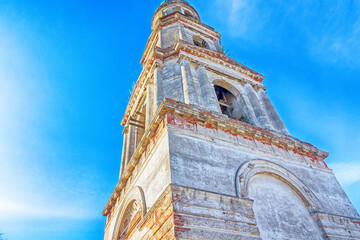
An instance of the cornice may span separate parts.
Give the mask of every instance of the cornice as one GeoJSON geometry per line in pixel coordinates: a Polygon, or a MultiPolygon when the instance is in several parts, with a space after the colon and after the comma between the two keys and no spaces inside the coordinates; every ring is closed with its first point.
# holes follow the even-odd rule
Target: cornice
{"type": "Polygon", "coordinates": [[[153,42],[156,42],[156,37],[162,28],[164,28],[172,24],[179,22],[181,22],[187,25],[192,26],[196,28],[198,28],[207,33],[208,36],[212,36],[213,39],[219,39],[221,35],[214,30],[214,29],[207,25],[200,22],[197,22],[192,19],[181,14],[177,12],[175,12],[161,19],[160,20],[154,27],[151,34],[148,39],[144,52],[143,56],[140,62],[142,64],[144,63],[150,50],[152,45],[153,45],[153,42]]]}
{"type": "Polygon", "coordinates": [[[194,7],[193,7],[188,3],[186,1],[180,0],[170,0],[166,1],[165,1],[158,7],[153,16],[152,22],[152,26],[153,26],[155,19],[158,15],[161,9],[168,7],[169,5],[176,4],[180,4],[186,7],[186,8],[190,8],[196,14],[199,21],[200,21],[200,16],[194,7]]]}
{"type": "Polygon", "coordinates": [[[327,168],[324,160],[328,155],[328,153],[319,149],[308,143],[299,140],[295,138],[270,132],[264,129],[253,126],[249,124],[216,114],[170,99],[164,99],[157,110],[153,117],[149,128],[144,134],[142,139],[130,160],[129,163],[105,207],[102,215],[107,216],[120,197],[125,194],[123,190],[134,170],[137,166],[140,159],[145,159],[149,152],[151,152],[163,130],[169,125],[174,125],[175,118],[188,119],[189,122],[200,125],[207,128],[220,130],[235,136],[239,136],[250,141],[256,141],[264,145],[270,145],[286,151],[290,151],[294,154],[305,157],[315,164],[317,162],[322,162],[326,171],[327,168]]]}

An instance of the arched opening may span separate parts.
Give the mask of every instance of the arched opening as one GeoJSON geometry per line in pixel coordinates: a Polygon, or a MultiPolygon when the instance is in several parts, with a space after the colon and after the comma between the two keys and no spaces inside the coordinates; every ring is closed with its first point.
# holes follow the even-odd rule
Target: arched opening
{"type": "Polygon", "coordinates": [[[254,200],[253,207],[255,217],[260,233],[262,239],[275,239],[284,240],[291,239],[308,240],[306,239],[318,240],[323,239],[320,230],[311,216],[307,208],[302,200],[293,189],[289,187],[286,183],[277,178],[272,175],[266,174],[257,174],[250,179],[248,192],[249,192],[248,197],[254,200]]]}
{"type": "Polygon", "coordinates": [[[244,97],[243,93],[239,91],[239,89],[234,86],[228,81],[221,79],[216,79],[212,81],[214,85],[214,90],[216,94],[222,113],[228,116],[233,119],[241,121],[249,124],[256,125],[255,121],[251,114],[249,107],[244,97]]]}
{"type": "Polygon", "coordinates": [[[135,239],[139,233],[137,230],[137,226],[141,220],[142,220],[146,213],[146,206],[144,193],[141,187],[134,187],[127,193],[125,198],[121,205],[118,212],[116,214],[116,220],[112,235],[109,239],[120,240],[128,239],[132,238],[135,239]]]}
{"type": "Polygon", "coordinates": [[[139,223],[143,215],[141,205],[135,200],[129,204],[121,221],[117,239],[115,240],[125,240],[130,238],[134,233],[136,225],[139,223]]]}
{"type": "Polygon", "coordinates": [[[203,47],[209,49],[209,44],[205,41],[207,40],[202,39],[200,36],[194,35],[193,38],[194,45],[201,47],[203,47]]]}
{"type": "Polygon", "coordinates": [[[233,114],[232,114],[234,109],[233,104],[234,99],[235,101],[235,97],[231,92],[224,88],[220,86],[216,85],[214,85],[215,92],[221,109],[221,112],[226,115],[232,118],[233,114]]]}
{"type": "Polygon", "coordinates": [[[197,17],[192,13],[188,10],[184,9],[184,15],[188,17],[193,17],[191,18],[197,19],[197,17]]]}
{"type": "Polygon", "coordinates": [[[135,149],[136,149],[141,141],[145,131],[146,112],[146,108],[147,108],[146,104],[142,104],[144,105],[142,106],[137,114],[137,119],[136,134],[135,149]]]}
{"type": "Polygon", "coordinates": [[[128,134],[129,136],[127,140],[126,146],[128,149],[128,153],[126,157],[126,162],[130,161],[131,158],[134,153],[141,142],[143,136],[145,132],[146,110],[147,107],[145,101],[146,97],[145,94],[144,94],[139,105],[137,106],[135,111],[133,115],[131,116],[130,117],[128,123],[130,127],[129,128],[129,132],[128,134]]]}

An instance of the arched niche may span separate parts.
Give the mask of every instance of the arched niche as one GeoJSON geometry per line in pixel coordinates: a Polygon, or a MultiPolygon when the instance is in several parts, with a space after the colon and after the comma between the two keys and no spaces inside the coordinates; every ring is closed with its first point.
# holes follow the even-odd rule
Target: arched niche
{"type": "Polygon", "coordinates": [[[319,240],[323,239],[321,230],[312,217],[310,213],[321,211],[322,207],[315,195],[297,178],[290,172],[284,168],[276,164],[263,160],[253,160],[243,164],[239,169],[237,176],[237,192],[239,196],[249,198],[253,200],[253,209],[257,225],[259,229],[261,238],[265,240],[268,239],[294,239],[305,240],[310,239],[315,240],[319,240]]]}
{"type": "Polygon", "coordinates": [[[266,160],[257,159],[248,161],[242,164],[239,168],[236,175],[236,179],[235,183],[237,196],[242,197],[248,197],[249,183],[252,177],[259,174],[263,174],[272,176],[280,180],[288,185],[302,200],[308,209],[310,213],[315,212],[322,212],[323,208],[320,202],[311,190],[296,177],[296,176],[286,169],[276,164],[266,160]]]}
{"type": "Polygon", "coordinates": [[[136,226],[146,214],[146,207],[145,198],[143,190],[139,187],[135,187],[129,191],[120,207],[120,210],[116,219],[116,222],[112,237],[111,239],[116,240],[122,240],[127,239],[128,234],[132,233],[134,231],[136,226]]]}

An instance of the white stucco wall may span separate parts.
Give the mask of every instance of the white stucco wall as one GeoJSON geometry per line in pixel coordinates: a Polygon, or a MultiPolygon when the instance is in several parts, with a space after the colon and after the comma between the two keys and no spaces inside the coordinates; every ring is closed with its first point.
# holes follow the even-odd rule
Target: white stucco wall
{"type": "Polygon", "coordinates": [[[269,175],[255,175],[251,180],[249,186],[249,197],[254,200],[253,208],[257,225],[260,231],[261,238],[265,240],[269,239],[286,240],[290,239],[305,240],[322,240],[322,234],[320,230],[313,219],[312,219],[308,210],[302,201],[290,187],[281,181],[269,175]]]}

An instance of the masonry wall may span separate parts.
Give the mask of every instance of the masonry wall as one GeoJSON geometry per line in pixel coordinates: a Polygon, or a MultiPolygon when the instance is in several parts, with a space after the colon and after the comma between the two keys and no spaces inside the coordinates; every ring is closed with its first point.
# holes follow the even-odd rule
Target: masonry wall
{"type": "MultiPolygon", "coordinates": [[[[176,124],[168,127],[169,133],[171,176],[172,184],[214,193],[224,196],[238,196],[236,187],[237,171],[244,162],[255,159],[263,159],[274,163],[286,169],[297,177],[313,193],[320,203],[320,206],[326,215],[325,219],[334,219],[326,224],[337,227],[338,231],[329,235],[323,231],[324,227],[316,216],[310,222],[306,223],[311,217],[312,212],[307,212],[308,216],[301,225],[308,229],[314,229],[314,224],[319,227],[311,231],[319,232],[328,237],[335,237],[332,239],[346,239],[346,233],[359,240],[360,226],[355,224],[359,216],[352,204],[331,171],[323,166],[315,166],[313,162],[303,156],[296,156],[281,149],[273,150],[277,147],[263,144],[255,140],[240,138],[224,132],[198,125],[194,126],[190,123],[182,124],[179,118],[176,124]],[[343,216],[350,224],[342,225],[332,216],[343,216]]],[[[262,228],[264,239],[268,239],[265,230],[271,228],[264,223],[262,228]]],[[[279,207],[279,213],[284,210],[281,206],[282,201],[273,199],[279,207]]],[[[297,239],[309,239],[303,230],[297,239]]],[[[287,224],[280,219],[273,219],[269,222],[277,221],[277,224],[287,224]]],[[[293,202],[299,203],[297,194],[293,192],[293,202]]],[[[304,212],[308,211],[300,205],[294,205],[293,209],[299,208],[304,212]]],[[[270,194],[261,198],[271,198],[270,194]]],[[[294,216],[290,210],[288,217],[294,216]]],[[[261,208],[261,211],[266,211],[266,208],[261,208]]],[[[270,214],[272,209],[268,208],[270,214]]]]}
{"type": "Polygon", "coordinates": [[[260,234],[255,221],[254,213],[252,209],[253,204],[253,200],[239,198],[211,192],[204,191],[197,189],[172,185],[173,204],[175,220],[176,239],[227,240],[243,239],[246,240],[258,240],[260,234]]]}
{"type": "Polygon", "coordinates": [[[146,208],[144,211],[146,213],[157,201],[166,188],[169,186],[171,180],[170,176],[169,155],[167,131],[163,131],[159,139],[151,152],[145,157],[141,161],[138,166],[138,171],[133,174],[126,187],[122,196],[112,212],[111,217],[106,226],[106,232],[109,237],[105,239],[114,239],[113,233],[117,225],[121,219],[116,219],[120,216],[120,211],[127,206],[124,206],[123,202],[126,198],[128,192],[135,187],[139,187],[143,190],[145,198],[146,208]]]}

